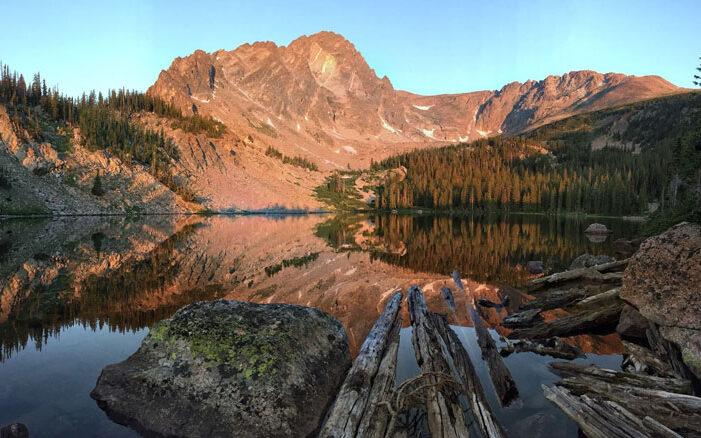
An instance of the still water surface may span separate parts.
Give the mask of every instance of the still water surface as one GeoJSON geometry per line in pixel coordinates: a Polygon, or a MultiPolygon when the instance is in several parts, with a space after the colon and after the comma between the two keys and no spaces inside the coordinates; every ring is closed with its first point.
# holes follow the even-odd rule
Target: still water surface
{"type": "MultiPolygon", "coordinates": [[[[515,305],[530,298],[517,288],[530,278],[523,266],[528,260],[542,260],[551,270],[563,269],[580,253],[617,255],[614,239],[636,237],[638,225],[620,220],[599,220],[614,231],[604,242],[590,242],[582,232],[590,221],[529,216],[514,216],[498,219],[390,216],[272,216],[189,218],[164,216],[138,219],[110,218],[67,218],[56,220],[0,221],[0,426],[13,422],[26,423],[32,436],[136,436],[134,432],[110,421],[89,396],[103,366],[125,359],[137,349],[150,326],[190,302],[222,298],[263,302],[283,302],[314,306],[337,316],[346,328],[354,355],[392,291],[415,284],[423,287],[430,310],[446,314],[471,356],[493,409],[512,436],[577,436],[577,427],[546,401],[539,386],[559,380],[545,366],[553,359],[528,353],[514,354],[504,359],[519,388],[520,398],[507,407],[499,407],[465,307],[472,297],[496,300],[497,293],[510,295],[515,305]],[[456,312],[449,311],[439,292],[454,268],[462,273],[468,294],[456,294],[456,312]]],[[[618,369],[622,347],[615,333],[571,337],[588,355],[579,361],[618,369]]],[[[419,372],[411,348],[411,328],[402,329],[397,380],[401,381],[419,372]]],[[[498,325],[502,316],[490,308],[484,319],[495,340],[509,333],[498,325]]]]}

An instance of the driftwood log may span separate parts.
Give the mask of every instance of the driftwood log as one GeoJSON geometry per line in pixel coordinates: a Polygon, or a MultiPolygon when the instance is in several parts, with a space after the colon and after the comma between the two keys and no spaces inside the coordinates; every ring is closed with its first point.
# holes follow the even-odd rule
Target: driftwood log
{"type": "Polygon", "coordinates": [[[614,303],[604,307],[596,309],[583,311],[566,316],[546,323],[540,323],[528,328],[517,329],[510,333],[508,337],[512,339],[529,338],[534,338],[539,339],[557,336],[564,337],[581,333],[588,330],[599,330],[617,324],[622,307],[622,303],[614,303]]]}
{"type": "Polygon", "coordinates": [[[540,309],[530,309],[514,313],[503,318],[502,323],[503,326],[509,328],[518,328],[529,327],[533,325],[538,322],[542,321],[540,314],[542,310],[540,309]]]}
{"type": "Polygon", "coordinates": [[[470,358],[457,335],[450,327],[443,316],[430,312],[430,318],[445,344],[453,363],[464,393],[467,397],[472,416],[477,423],[484,437],[489,438],[505,437],[506,435],[491,409],[487,401],[482,387],[470,358]]]}
{"type": "Polygon", "coordinates": [[[372,388],[369,395],[369,402],[364,413],[356,434],[359,437],[384,438],[387,433],[391,418],[393,413],[389,411],[385,404],[391,397],[394,391],[395,383],[397,359],[400,337],[400,332],[403,320],[401,316],[398,316],[388,336],[388,341],[385,353],[378,370],[372,383],[372,388]]]}
{"type": "Polygon", "coordinates": [[[692,391],[691,381],[683,379],[652,376],[623,372],[600,368],[594,365],[585,365],[568,362],[551,362],[549,365],[550,370],[555,374],[563,378],[572,377],[590,377],[598,379],[599,381],[613,384],[628,385],[637,387],[690,395],[692,391]]]}
{"type": "Polygon", "coordinates": [[[606,282],[604,283],[620,282],[622,278],[622,272],[609,272],[621,268],[627,265],[629,259],[593,266],[588,268],[582,268],[565,271],[542,277],[531,280],[528,284],[529,290],[536,290],[541,288],[576,281],[606,282]]]}
{"type": "Polygon", "coordinates": [[[496,344],[487,329],[482,322],[481,316],[474,304],[470,306],[470,314],[477,336],[477,340],[482,352],[482,358],[487,361],[490,377],[501,404],[505,406],[509,405],[512,401],[518,397],[518,390],[509,370],[498,350],[496,344]]]}
{"type": "Polygon", "coordinates": [[[605,285],[585,285],[562,289],[557,289],[549,290],[547,294],[542,295],[533,300],[523,304],[519,308],[520,310],[539,309],[544,311],[559,308],[565,308],[576,304],[577,302],[590,296],[599,294],[608,289],[605,285]]]}
{"type": "Polygon", "coordinates": [[[570,344],[557,337],[541,340],[537,340],[533,342],[523,341],[511,343],[507,340],[506,345],[499,350],[500,354],[505,357],[513,353],[530,352],[545,356],[551,356],[557,358],[572,360],[581,357],[585,357],[583,351],[578,347],[570,344]]]}
{"type": "Polygon", "coordinates": [[[629,364],[636,373],[648,373],[663,377],[671,377],[675,375],[671,366],[658,357],[650,350],[642,346],[624,340],[622,341],[627,357],[623,363],[622,368],[627,368],[629,364]]]}
{"type": "Polygon", "coordinates": [[[414,347],[416,360],[423,374],[429,375],[424,389],[427,420],[431,436],[448,438],[469,436],[468,427],[461,403],[459,392],[450,386],[442,383],[440,375],[452,380],[453,373],[449,362],[444,353],[440,337],[432,322],[422,293],[419,287],[413,285],[408,292],[408,304],[412,327],[412,343],[414,347]]]}
{"type": "Polygon", "coordinates": [[[681,438],[683,437],[649,416],[640,416],[631,412],[618,403],[607,400],[600,403],[585,395],[578,396],[571,393],[568,389],[556,386],[550,387],[542,385],[545,397],[564,412],[569,418],[576,422],[588,438],[681,438]]]}
{"type": "Polygon", "coordinates": [[[384,390],[373,391],[373,385],[383,360],[387,346],[391,344],[389,335],[393,327],[397,330],[395,320],[398,313],[402,298],[402,294],[400,290],[392,296],[363,343],[360,350],[349,371],[329,413],[328,418],[319,435],[321,437],[356,437],[359,426],[365,415],[373,416],[373,412],[380,407],[371,399],[371,394],[378,394],[384,390]]]}
{"type": "Polygon", "coordinates": [[[590,296],[578,302],[574,305],[578,308],[594,308],[600,306],[606,305],[619,299],[620,287],[617,287],[602,293],[590,296]]]}

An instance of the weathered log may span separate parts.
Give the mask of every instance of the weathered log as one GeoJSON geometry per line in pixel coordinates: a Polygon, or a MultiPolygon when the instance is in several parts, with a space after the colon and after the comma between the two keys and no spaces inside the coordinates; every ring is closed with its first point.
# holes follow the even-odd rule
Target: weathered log
{"type": "Polygon", "coordinates": [[[576,303],[575,306],[579,308],[591,308],[608,304],[612,301],[618,300],[620,292],[620,286],[609,290],[605,292],[588,297],[576,303]]]}
{"type": "Polygon", "coordinates": [[[646,332],[648,343],[654,353],[670,366],[674,375],[683,378],[688,378],[692,375],[682,360],[680,351],[675,345],[661,336],[658,326],[654,323],[650,321],[648,330],[646,332]]]}
{"type": "Polygon", "coordinates": [[[602,273],[609,269],[604,269],[615,263],[621,262],[614,262],[601,265],[599,265],[588,268],[581,268],[557,273],[544,277],[537,278],[532,280],[528,284],[529,290],[536,290],[545,287],[576,281],[587,281],[605,283],[620,282],[622,278],[622,272],[616,272],[602,273]]]}
{"type": "Polygon", "coordinates": [[[428,311],[423,294],[418,286],[412,286],[408,292],[408,304],[412,327],[412,343],[414,347],[416,361],[423,373],[430,375],[424,388],[425,394],[425,404],[429,429],[432,436],[439,437],[460,437],[469,436],[468,428],[460,401],[458,392],[440,382],[440,375],[453,376],[449,361],[445,357],[440,336],[428,316],[428,311]]]}
{"type": "Polygon", "coordinates": [[[403,294],[399,291],[392,296],[363,343],[359,352],[352,366],[345,379],[330,411],[326,422],[320,433],[319,437],[354,437],[368,404],[373,382],[379,367],[388,342],[388,336],[399,310],[403,294]]]}
{"type": "Polygon", "coordinates": [[[631,385],[640,388],[652,389],[682,394],[692,394],[692,390],[691,381],[682,379],[642,375],[599,368],[595,365],[585,365],[569,362],[551,362],[548,366],[553,373],[564,378],[586,376],[598,379],[603,382],[624,385],[631,385]]]}
{"type": "Polygon", "coordinates": [[[503,318],[502,323],[503,326],[509,328],[516,328],[529,327],[533,325],[538,322],[542,321],[542,317],[540,315],[541,309],[531,309],[515,313],[514,313],[503,318]]]}
{"type": "Polygon", "coordinates": [[[355,436],[362,437],[383,438],[387,432],[391,417],[390,410],[383,404],[390,399],[394,389],[401,327],[403,321],[401,316],[398,316],[388,336],[388,340],[384,355],[372,383],[372,387],[368,399],[368,403],[355,436]]]}
{"type": "Polygon", "coordinates": [[[602,293],[606,290],[602,285],[587,285],[583,286],[574,287],[567,289],[555,289],[550,291],[546,294],[538,297],[536,299],[521,305],[519,309],[524,310],[532,309],[551,310],[557,308],[566,308],[585,298],[602,293]]]}
{"type": "Polygon", "coordinates": [[[585,395],[601,400],[609,400],[625,406],[633,414],[642,418],[649,416],[665,426],[684,436],[701,437],[701,398],[689,395],[608,382],[588,376],[567,377],[556,385],[566,388],[574,395],[585,395]]]}
{"type": "Polygon", "coordinates": [[[629,411],[618,403],[610,401],[599,402],[585,395],[579,396],[573,394],[565,388],[555,386],[549,387],[542,385],[545,397],[564,412],[567,416],[577,423],[587,437],[592,438],[682,438],[678,434],[651,418],[646,416],[640,417],[629,411]]]}
{"type": "Polygon", "coordinates": [[[611,326],[615,327],[622,308],[622,303],[614,303],[614,304],[598,309],[584,311],[570,315],[545,323],[540,323],[529,328],[515,329],[508,337],[512,339],[529,338],[547,338],[556,336],[563,337],[581,333],[588,330],[605,328],[611,326]]]}
{"type": "Polygon", "coordinates": [[[512,353],[531,352],[541,355],[564,359],[573,360],[580,357],[585,357],[583,351],[578,347],[570,344],[557,337],[531,342],[523,341],[512,343],[507,340],[507,344],[499,350],[500,354],[505,357],[512,353]]]}
{"type": "Polygon", "coordinates": [[[448,353],[451,358],[469,404],[471,412],[485,438],[505,437],[506,435],[491,409],[488,403],[482,386],[469,356],[457,335],[450,327],[443,316],[433,313],[429,313],[429,317],[436,328],[446,346],[448,353]]]}
{"type": "Polygon", "coordinates": [[[482,352],[482,358],[487,361],[490,377],[501,404],[505,406],[509,405],[512,401],[518,397],[518,389],[496,346],[495,342],[482,322],[481,316],[474,304],[470,306],[470,314],[477,336],[478,343],[482,352]]]}
{"type": "Polygon", "coordinates": [[[621,367],[626,368],[628,363],[630,363],[635,371],[639,373],[646,372],[663,377],[670,377],[674,375],[671,366],[664,362],[651,351],[646,348],[624,340],[622,342],[628,356],[621,367]]]}
{"type": "Polygon", "coordinates": [[[451,310],[455,310],[455,304],[453,295],[450,289],[450,288],[443,286],[441,290],[443,297],[448,304],[451,310]]]}

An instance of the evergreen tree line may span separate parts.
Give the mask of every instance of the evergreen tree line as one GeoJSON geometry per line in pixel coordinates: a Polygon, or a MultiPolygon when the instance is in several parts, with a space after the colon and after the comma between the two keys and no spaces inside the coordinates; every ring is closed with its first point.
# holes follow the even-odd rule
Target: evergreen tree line
{"type": "Polygon", "coordinates": [[[619,215],[646,213],[651,201],[659,202],[661,211],[690,211],[699,209],[699,195],[697,187],[701,187],[701,153],[699,149],[701,121],[701,92],[633,104],[622,109],[603,111],[570,118],[531,132],[527,137],[498,137],[430,150],[419,150],[391,157],[371,166],[372,171],[385,171],[404,167],[406,171],[387,172],[389,176],[376,189],[375,208],[382,209],[419,207],[428,209],[505,210],[532,212],[580,212],[619,215]],[[601,121],[614,114],[629,111],[627,130],[613,134],[610,140],[615,145],[592,151],[591,140],[602,134],[601,121]],[[641,149],[635,153],[621,148],[621,144],[637,144],[641,149]]]}
{"type": "Polygon", "coordinates": [[[197,115],[186,116],[171,103],[166,102],[159,98],[135,91],[121,90],[111,90],[105,95],[93,91],[76,99],[62,95],[57,88],[49,89],[39,73],[35,74],[31,82],[27,84],[23,76],[11,71],[8,66],[0,64],[0,102],[7,108],[14,131],[21,140],[50,141],[42,127],[42,122],[71,128],[76,127],[80,129],[81,144],[90,150],[106,150],[118,157],[128,165],[138,163],[148,166],[153,176],[189,201],[195,201],[195,195],[172,176],[171,162],[178,159],[178,150],[171,138],[167,137],[162,130],[156,131],[135,122],[132,116],[139,112],[150,112],[158,116],[170,119],[172,128],[197,134],[204,133],[211,137],[221,137],[226,130],[224,125],[210,117],[197,115]]]}

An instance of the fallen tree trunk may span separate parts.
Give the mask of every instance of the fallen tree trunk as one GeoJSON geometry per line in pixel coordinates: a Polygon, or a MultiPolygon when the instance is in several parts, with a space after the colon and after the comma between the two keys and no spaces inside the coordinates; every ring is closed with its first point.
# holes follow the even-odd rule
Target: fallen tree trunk
{"type": "Polygon", "coordinates": [[[593,308],[599,306],[605,305],[611,302],[619,299],[620,287],[617,287],[602,293],[590,296],[576,303],[575,306],[579,308],[593,308]]]}
{"type": "Polygon", "coordinates": [[[508,337],[512,339],[531,338],[542,339],[556,336],[560,337],[564,337],[576,334],[593,329],[600,329],[611,326],[615,326],[618,320],[622,307],[622,303],[616,303],[605,307],[594,310],[590,310],[584,311],[570,315],[545,323],[540,323],[533,326],[533,327],[514,330],[508,337]]]}
{"type": "Polygon", "coordinates": [[[403,294],[399,291],[392,296],[363,343],[359,352],[351,367],[331,409],[327,420],[319,435],[321,437],[355,437],[361,420],[368,404],[373,383],[388,343],[389,334],[399,310],[403,294]]]}
{"type": "Polygon", "coordinates": [[[643,418],[649,416],[665,426],[684,436],[701,437],[701,398],[688,395],[615,383],[606,382],[590,376],[567,377],[556,385],[566,388],[574,395],[584,395],[601,400],[609,400],[625,406],[627,410],[639,417],[643,418]]]}
{"type": "Polygon", "coordinates": [[[452,360],[470,407],[471,413],[485,438],[492,438],[505,437],[506,435],[487,402],[483,389],[470,358],[457,335],[450,327],[443,316],[433,313],[429,313],[429,317],[440,335],[452,360]]]}
{"type": "Polygon", "coordinates": [[[522,341],[514,343],[507,341],[507,345],[499,350],[500,354],[505,357],[512,353],[531,352],[541,355],[564,359],[573,360],[580,357],[586,357],[580,348],[570,344],[557,337],[554,337],[539,341],[532,342],[522,341]]]}
{"type": "Polygon", "coordinates": [[[477,336],[478,343],[482,352],[482,358],[487,361],[490,377],[501,404],[507,406],[518,397],[518,390],[514,381],[499,352],[493,339],[482,322],[481,316],[473,303],[470,307],[470,314],[477,336]]]}
{"type": "Polygon", "coordinates": [[[623,363],[622,368],[626,368],[630,364],[637,373],[648,372],[663,377],[672,377],[674,374],[670,365],[669,365],[656,356],[653,352],[646,348],[624,340],[622,342],[628,356],[623,363]]]}
{"type": "Polygon", "coordinates": [[[550,370],[555,374],[563,378],[584,376],[598,379],[599,381],[623,385],[631,385],[637,387],[690,395],[692,391],[691,381],[682,379],[651,376],[623,372],[600,368],[595,365],[585,365],[569,362],[551,362],[549,365],[550,370]]]}
{"type": "Polygon", "coordinates": [[[545,397],[564,412],[569,418],[576,422],[588,438],[682,438],[680,435],[653,419],[646,416],[640,417],[629,411],[619,404],[611,401],[598,402],[585,395],[579,396],[573,394],[565,388],[555,386],[549,387],[542,385],[545,397]]]}
{"type": "Polygon", "coordinates": [[[385,352],[374,379],[372,383],[372,387],[368,399],[368,403],[357,431],[356,436],[360,437],[383,438],[386,434],[391,418],[391,413],[385,404],[391,397],[394,391],[397,361],[397,355],[399,347],[400,336],[400,332],[403,320],[401,316],[398,316],[388,336],[388,342],[385,352]]]}
{"type": "Polygon", "coordinates": [[[440,337],[429,317],[427,307],[421,289],[413,285],[408,292],[408,304],[412,327],[412,343],[414,347],[416,360],[423,374],[427,375],[427,382],[423,387],[428,426],[432,437],[454,438],[469,436],[468,428],[460,401],[458,392],[446,383],[454,377],[449,362],[444,354],[440,337]]]}
{"type": "MultiPolygon", "coordinates": [[[[532,280],[528,283],[529,290],[536,290],[541,288],[565,283],[575,281],[587,281],[604,283],[619,282],[622,280],[622,272],[617,272],[601,273],[605,271],[601,268],[611,264],[612,263],[586,268],[581,268],[557,273],[544,277],[537,278],[532,280]]],[[[615,264],[620,262],[611,262],[615,264]]]]}
{"type": "Polygon", "coordinates": [[[590,285],[574,287],[567,289],[557,289],[549,291],[547,294],[537,297],[536,299],[521,305],[519,310],[537,309],[544,310],[551,310],[557,308],[564,308],[573,305],[577,302],[588,297],[602,293],[604,291],[601,285],[596,286],[590,285]]]}
{"type": "Polygon", "coordinates": [[[541,309],[530,309],[515,313],[514,313],[503,318],[502,323],[503,326],[509,328],[518,328],[529,327],[533,325],[538,322],[542,322],[542,318],[540,315],[541,309]]]}

